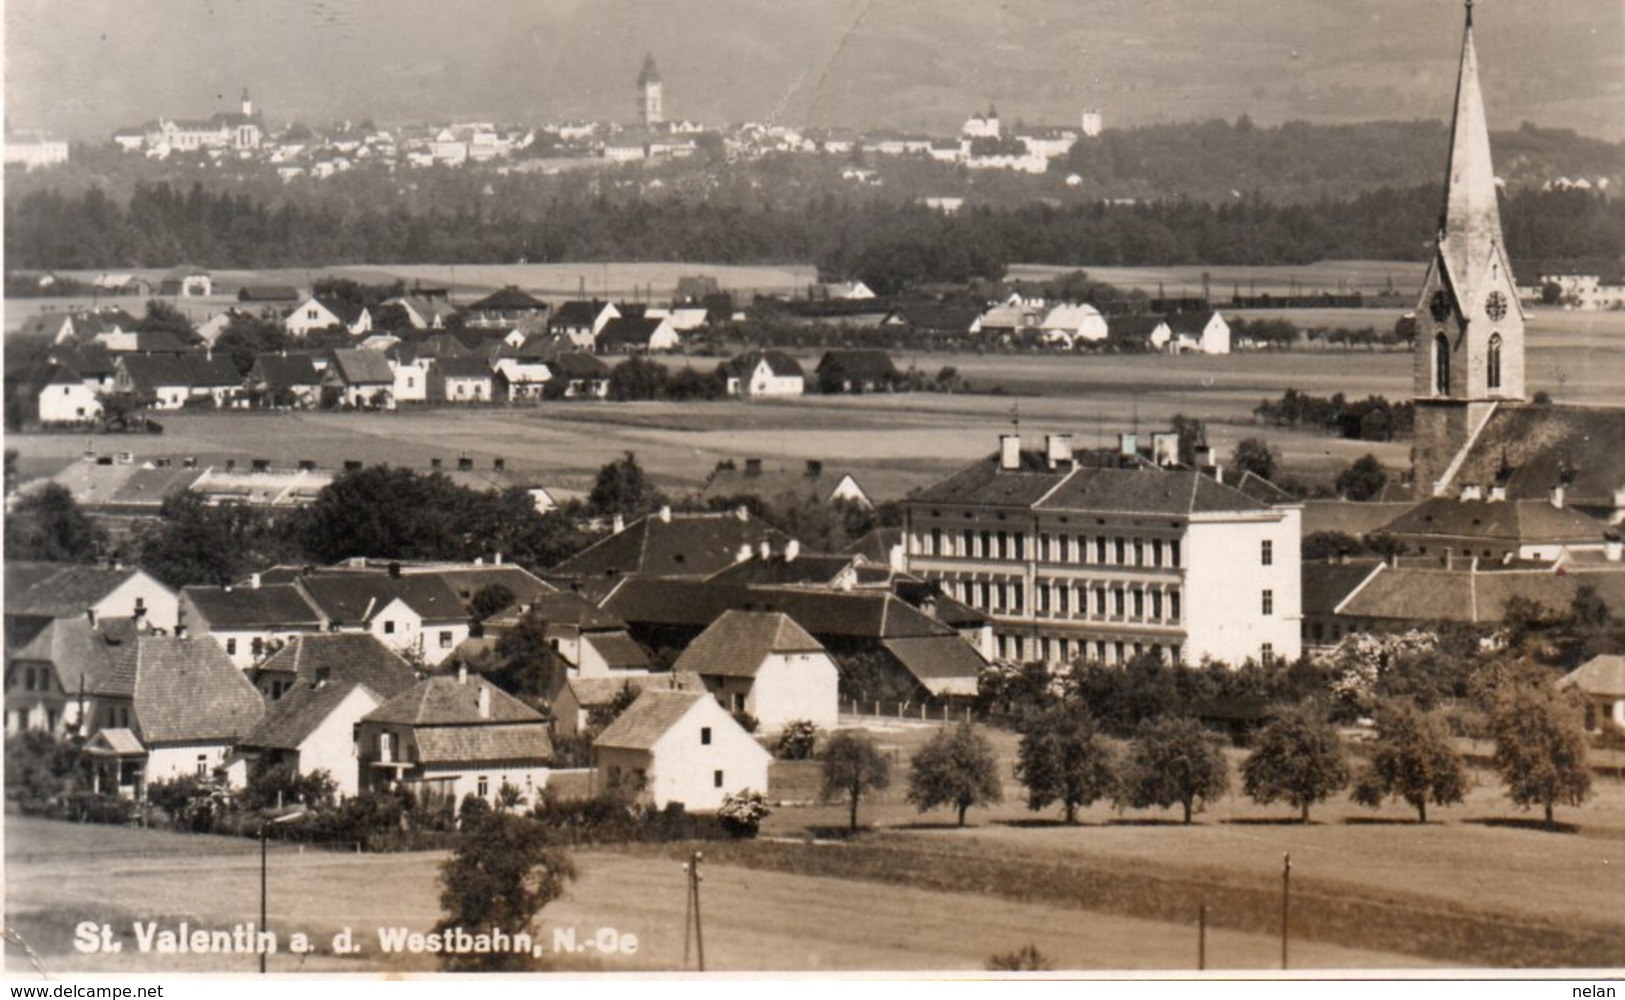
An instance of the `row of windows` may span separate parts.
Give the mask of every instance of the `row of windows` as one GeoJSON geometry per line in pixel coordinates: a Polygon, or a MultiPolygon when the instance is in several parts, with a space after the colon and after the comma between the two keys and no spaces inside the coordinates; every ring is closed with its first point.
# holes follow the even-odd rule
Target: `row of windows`
{"type": "MultiPolygon", "coordinates": [[[[1036,612],[1041,615],[1071,616],[1145,620],[1169,624],[1176,623],[1182,618],[1182,598],[1180,589],[1171,589],[1040,582],[1036,589],[1036,612]]],[[[1024,614],[1025,585],[1019,582],[940,581],[940,585],[952,596],[975,608],[993,613],[1024,614]]]]}
{"type": "MultiPolygon", "coordinates": [[[[1038,533],[1033,557],[1039,562],[1177,568],[1181,565],[1181,541],[1177,539],[1052,534],[1038,533]]],[[[957,533],[934,526],[929,532],[926,555],[989,560],[1023,561],[1028,558],[1027,533],[1018,531],[964,529],[957,533]]]]}
{"type": "MultiPolygon", "coordinates": [[[[1450,395],[1451,367],[1451,350],[1448,338],[1442,331],[1435,336],[1435,395],[1450,395]]],[[[1502,385],[1502,336],[1497,332],[1490,337],[1486,355],[1486,384],[1488,389],[1499,389],[1502,385]]]]}
{"type": "Polygon", "coordinates": [[[1120,664],[1148,652],[1169,662],[1179,662],[1182,648],[1179,644],[1167,645],[1124,640],[1093,640],[1000,635],[995,638],[998,658],[1022,662],[1033,661],[1068,663],[1081,660],[1103,663],[1120,664]]]}

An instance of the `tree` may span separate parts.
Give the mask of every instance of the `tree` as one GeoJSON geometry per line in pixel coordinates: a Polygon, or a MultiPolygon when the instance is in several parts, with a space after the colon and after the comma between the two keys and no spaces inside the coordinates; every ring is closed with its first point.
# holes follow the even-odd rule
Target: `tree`
{"type": "MultiPolygon", "coordinates": [[[[434,928],[442,933],[460,929],[472,935],[500,933],[514,935],[531,932],[532,921],[542,908],[562,895],[567,882],[575,878],[575,867],[567,854],[548,845],[546,827],[528,818],[503,811],[484,811],[467,816],[456,848],[440,872],[442,918],[434,928]]],[[[446,969],[456,971],[515,971],[529,968],[529,956],[508,951],[481,953],[448,953],[441,959],[446,969]]]]}
{"type": "Polygon", "coordinates": [[[1368,501],[1378,498],[1387,484],[1388,475],[1374,455],[1368,454],[1356,460],[1337,475],[1334,484],[1336,491],[1348,501],[1368,501]]]}
{"type": "Polygon", "coordinates": [[[1545,826],[1554,827],[1554,806],[1560,803],[1578,807],[1591,795],[1591,778],[1586,759],[1586,745],[1579,714],[1574,704],[1545,684],[1508,683],[1497,694],[1490,722],[1495,744],[1494,763],[1514,804],[1524,809],[1537,804],[1543,807],[1545,826]]]}
{"type": "Polygon", "coordinates": [[[821,798],[825,803],[845,798],[849,804],[849,831],[856,833],[859,802],[862,795],[890,787],[890,763],[872,738],[866,734],[844,731],[835,733],[828,741],[822,759],[822,779],[821,798]]]}
{"type": "Polygon", "coordinates": [[[1178,438],[1178,459],[1181,464],[1192,467],[1196,466],[1196,449],[1207,444],[1205,422],[1198,418],[1188,417],[1182,414],[1175,414],[1171,420],[1171,427],[1178,438]]]}
{"type": "Polygon", "coordinates": [[[996,756],[989,741],[967,721],[955,727],[941,729],[912,757],[907,799],[922,812],[944,805],[957,809],[957,825],[964,826],[967,811],[971,806],[1002,802],[1003,797],[996,756]]]}
{"type": "Polygon", "coordinates": [[[1028,809],[1038,811],[1060,801],[1068,825],[1075,823],[1077,810],[1109,795],[1115,785],[1115,761],[1110,747],[1098,736],[1093,719],[1081,705],[1062,703],[1031,714],[1023,725],[1015,776],[1028,788],[1028,809]]]}
{"type": "Polygon", "coordinates": [[[174,333],[185,343],[191,343],[198,339],[192,323],[180,310],[161,300],[154,299],[147,302],[145,315],[136,324],[136,330],[140,332],[155,332],[162,331],[174,333]]]}
{"type": "Polygon", "coordinates": [[[1353,799],[1361,805],[1376,809],[1389,796],[1405,801],[1418,811],[1418,823],[1426,823],[1428,802],[1442,806],[1463,801],[1468,785],[1465,767],[1453,744],[1449,733],[1436,717],[1425,714],[1409,702],[1395,701],[1384,704],[1378,713],[1378,739],[1373,747],[1369,765],[1354,784],[1353,799]]]}
{"type": "Polygon", "coordinates": [[[19,498],[5,521],[4,537],[6,558],[10,560],[35,560],[69,562],[93,561],[107,544],[106,533],[81,510],[71,492],[59,484],[49,483],[19,498]]]}
{"type": "Polygon", "coordinates": [[[159,510],[159,520],[146,528],[136,540],[140,564],[164,583],[174,587],[196,584],[223,586],[232,584],[253,570],[298,557],[298,549],[289,542],[286,533],[266,510],[238,503],[211,506],[190,490],[166,498],[159,510]]]}
{"type": "Polygon", "coordinates": [[[482,621],[509,607],[516,599],[512,590],[500,583],[492,583],[482,587],[472,595],[469,606],[471,618],[476,621],[482,621]]]}
{"type": "Polygon", "coordinates": [[[608,463],[601,467],[589,496],[589,509],[601,514],[637,515],[645,512],[655,506],[663,499],[660,493],[648,479],[638,462],[634,453],[627,450],[621,459],[608,463]]]}
{"type": "Polygon", "coordinates": [[[1263,730],[1253,751],[1243,765],[1244,789],[1249,797],[1263,805],[1281,799],[1300,809],[1300,822],[1308,822],[1310,806],[1329,797],[1346,786],[1349,780],[1349,768],[1335,728],[1306,707],[1285,711],[1263,730]]]}
{"type": "Polygon", "coordinates": [[[608,383],[608,397],[612,400],[622,401],[659,399],[665,397],[668,378],[667,369],[661,363],[642,357],[631,357],[615,366],[611,371],[608,383]]]}
{"type": "Polygon", "coordinates": [[[1130,746],[1120,788],[1120,802],[1134,808],[1165,807],[1178,803],[1183,806],[1183,823],[1190,825],[1196,801],[1209,802],[1229,791],[1229,768],[1223,753],[1198,721],[1187,718],[1163,718],[1143,723],[1130,746]]]}
{"type": "Polygon", "coordinates": [[[1232,458],[1232,466],[1238,478],[1246,472],[1251,472],[1263,479],[1273,481],[1278,467],[1277,455],[1267,442],[1259,438],[1247,438],[1238,443],[1232,458]]]}

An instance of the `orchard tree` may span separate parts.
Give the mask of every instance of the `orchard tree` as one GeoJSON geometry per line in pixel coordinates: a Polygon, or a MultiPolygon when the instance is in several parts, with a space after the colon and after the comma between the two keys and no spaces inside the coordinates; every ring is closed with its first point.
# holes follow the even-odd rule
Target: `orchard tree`
{"type": "Polygon", "coordinates": [[[907,799],[922,812],[944,805],[957,809],[957,825],[964,826],[967,810],[972,806],[1002,802],[1002,784],[999,778],[997,758],[989,741],[967,721],[951,729],[942,728],[912,757],[907,799]]]}
{"type": "Polygon", "coordinates": [[[1282,799],[1300,810],[1300,821],[1308,823],[1311,804],[1325,800],[1348,785],[1350,774],[1348,764],[1336,731],[1324,718],[1305,708],[1296,708],[1284,712],[1266,727],[1260,735],[1255,748],[1243,765],[1244,791],[1256,802],[1266,805],[1282,799]]]}
{"type": "Polygon", "coordinates": [[[1341,496],[1350,501],[1369,501],[1378,498],[1387,484],[1388,475],[1374,455],[1368,454],[1353,462],[1336,477],[1334,487],[1341,496]]]}
{"type": "Polygon", "coordinates": [[[863,733],[844,731],[831,735],[822,757],[822,779],[821,798],[825,803],[845,799],[849,804],[849,831],[856,833],[859,800],[869,792],[886,789],[890,783],[890,763],[871,736],[863,733]]]}
{"type": "Polygon", "coordinates": [[[1448,732],[1437,717],[1425,714],[1410,702],[1396,701],[1384,704],[1377,713],[1378,738],[1372,750],[1370,763],[1355,783],[1352,798],[1361,805],[1376,809],[1387,797],[1401,799],[1417,810],[1419,823],[1426,823],[1428,802],[1441,806],[1462,802],[1468,787],[1466,770],[1448,732]]]}
{"type": "Polygon", "coordinates": [[[601,467],[589,496],[589,506],[593,511],[603,514],[619,513],[625,515],[635,515],[644,513],[661,502],[662,496],[643,471],[632,451],[626,451],[621,459],[610,462],[601,467]]]}
{"type": "Polygon", "coordinates": [[[1545,684],[1511,683],[1498,692],[1491,716],[1491,728],[1495,743],[1494,764],[1507,787],[1508,797],[1521,808],[1542,805],[1546,827],[1554,827],[1554,807],[1558,804],[1581,806],[1591,795],[1591,777],[1586,758],[1586,744],[1578,711],[1572,703],[1545,684]]]}
{"type": "Polygon", "coordinates": [[[1229,791],[1230,777],[1228,764],[1220,748],[1203,727],[1194,719],[1166,717],[1142,723],[1130,746],[1119,789],[1119,803],[1134,808],[1165,807],[1178,803],[1183,807],[1183,823],[1190,825],[1196,802],[1210,802],[1229,791]]]}
{"type": "Polygon", "coordinates": [[[1112,750],[1097,734],[1094,721],[1084,707],[1074,704],[1056,704],[1046,709],[1030,714],[1023,725],[1015,776],[1028,788],[1028,809],[1038,812],[1056,802],[1062,804],[1067,824],[1075,824],[1077,810],[1111,794],[1115,783],[1115,762],[1112,750]]]}
{"type": "MultiPolygon", "coordinates": [[[[566,853],[549,845],[545,826],[527,817],[490,809],[466,812],[457,847],[440,869],[441,905],[444,915],[434,929],[442,933],[460,929],[472,935],[503,933],[511,936],[531,932],[533,921],[542,908],[562,895],[567,883],[575,878],[574,864],[566,853]]],[[[530,957],[510,951],[483,953],[449,953],[441,961],[448,971],[520,971],[530,968],[530,957]]]]}

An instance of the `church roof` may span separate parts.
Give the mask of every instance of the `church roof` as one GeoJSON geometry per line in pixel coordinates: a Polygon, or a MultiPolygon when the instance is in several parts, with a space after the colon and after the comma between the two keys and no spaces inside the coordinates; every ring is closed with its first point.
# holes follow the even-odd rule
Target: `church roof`
{"type": "Polygon", "coordinates": [[[662,78],[651,53],[647,55],[644,63],[637,79],[637,85],[641,87],[647,84],[662,82],[662,78]]]}

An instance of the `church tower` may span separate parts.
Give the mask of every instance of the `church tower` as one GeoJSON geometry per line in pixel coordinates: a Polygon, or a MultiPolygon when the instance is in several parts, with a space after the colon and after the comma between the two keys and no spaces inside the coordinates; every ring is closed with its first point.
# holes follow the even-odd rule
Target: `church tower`
{"type": "Polygon", "coordinates": [[[662,79],[651,53],[647,55],[636,83],[638,91],[637,111],[639,125],[646,128],[662,124],[664,120],[662,97],[663,86],[662,79]]]}
{"type": "Polygon", "coordinates": [[[1455,101],[1444,202],[1434,252],[1416,311],[1413,395],[1416,406],[1414,473],[1417,494],[1424,497],[1446,492],[1458,460],[1499,404],[1524,402],[1524,318],[1504,246],[1474,39],[1472,0],[1467,0],[1465,31],[1455,101]]]}

